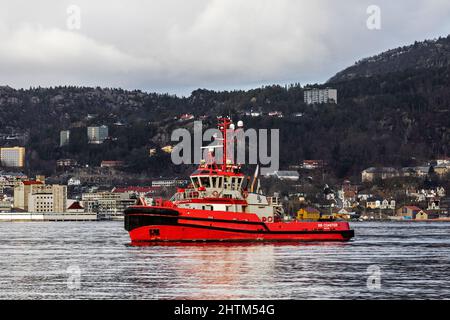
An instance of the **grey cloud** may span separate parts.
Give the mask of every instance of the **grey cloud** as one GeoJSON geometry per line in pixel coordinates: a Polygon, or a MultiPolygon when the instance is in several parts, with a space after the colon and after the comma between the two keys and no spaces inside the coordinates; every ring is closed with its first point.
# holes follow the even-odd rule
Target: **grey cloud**
{"type": "Polygon", "coordinates": [[[1,0],[0,8],[0,83],[18,87],[60,85],[64,84],[114,86],[180,93],[198,87],[220,88],[247,87],[252,84],[321,81],[325,80],[340,69],[367,55],[425,38],[446,35],[450,13],[450,2],[441,0],[423,1],[419,0],[379,1],[352,0],[344,1],[321,0],[317,1],[283,0],[169,0],[87,1],[45,0],[32,2],[1,0]],[[366,8],[372,4],[380,5],[382,12],[382,30],[372,32],[366,28],[366,8]],[[67,8],[72,3],[81,8],[81,30],[68,30],[66,26],[67,8]]]}

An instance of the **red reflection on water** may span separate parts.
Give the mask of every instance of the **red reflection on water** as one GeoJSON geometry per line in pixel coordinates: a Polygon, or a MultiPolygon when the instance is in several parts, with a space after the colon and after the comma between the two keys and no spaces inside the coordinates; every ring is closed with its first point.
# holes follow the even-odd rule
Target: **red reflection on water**
{"type": "MultiPolygon", "coordinates": [[[[286,256],[279,261],[279,254],[286,248],[297,256],[298,260],[294,261],[307,270],[307,267],[301,265],[307,263],[308,258],[303,258],[300,252],[304,250],[310,252],[309,248],[322,248],[327,251],[348,246],[349,242],[304,242],[294,241],[272,242],[250,242],[141,242],[129,244],[129,246],[143,248],[134,253],[147,255],[155,252],[159,258],[166,256],[170,261],[165,270],[171,275],[161,283],[160,287],[166,287],[175,299],[213,300],[236,299],[245,299],[249,297],[249,287],[254,287],[251,294],[256,294],[253,290],[258,291],[261,283],[273,282],[276,287],[276,279],[280,276],[279,265],[285,263],[290,264],[293,260],[285,260],[286,256]],[[157,250],[157,248],[166,249],[163,251],[157,250]],[[178,283],[174,287],[173,283],[178,283]]],[[[303,283],[308,283],[308,276],[300,273],[295,275],[296,281],[303,283]]],[[[150,270],[141,269],[142,274],[148,273],[150,270]]],[[[259,295],[264,298],[265,292],[261,291],[259,295]]]]}

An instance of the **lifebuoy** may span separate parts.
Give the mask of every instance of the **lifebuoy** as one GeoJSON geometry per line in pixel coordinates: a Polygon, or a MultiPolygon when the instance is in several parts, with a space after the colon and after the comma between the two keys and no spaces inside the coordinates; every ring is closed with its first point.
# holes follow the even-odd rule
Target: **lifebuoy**
{"type": "Polygon", "coordinates": [[[266,222],[266,217],[263,217],[262,220],[264,222],[266,222]]]}
{"type": "Polygon", "coordinates": [[[272,222],[273,220],[273,218],[272,217],[268,217],[268,222],[272,222]]]}

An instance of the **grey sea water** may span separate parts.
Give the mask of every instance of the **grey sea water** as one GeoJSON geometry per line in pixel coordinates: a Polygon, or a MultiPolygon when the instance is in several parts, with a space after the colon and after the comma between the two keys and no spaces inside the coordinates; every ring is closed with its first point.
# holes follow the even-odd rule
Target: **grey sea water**
{"type": "Polygon", "coordinates": [[[357,235],[353,241],[346,243],[270,244],[219,244],[130,246],[128,235],[121,222],[57,222],[9,223],[0,223],[0,299],[363,299],[450,299],[450,223],[433,223],[365,222],[351,223],[357,235]]]}

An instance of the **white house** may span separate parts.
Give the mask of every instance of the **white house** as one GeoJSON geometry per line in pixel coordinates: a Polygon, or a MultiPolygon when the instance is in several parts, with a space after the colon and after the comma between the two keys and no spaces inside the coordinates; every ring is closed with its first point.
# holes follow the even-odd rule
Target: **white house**
{"type": "Polygon", "coordinates": [[[381,202],[380,206],[380,209],[385,210],[389,209],[394,210],[395,210],[396,206],[396,201],[393,199],[385,199],[381,202]]]}
{"type": "Polygon", "coordinates": [[[67,185],[70,186],[76,186],[81,185],[81,183],[80,179],[79,179],[72,177],[68,180],[67,185]]]}

